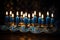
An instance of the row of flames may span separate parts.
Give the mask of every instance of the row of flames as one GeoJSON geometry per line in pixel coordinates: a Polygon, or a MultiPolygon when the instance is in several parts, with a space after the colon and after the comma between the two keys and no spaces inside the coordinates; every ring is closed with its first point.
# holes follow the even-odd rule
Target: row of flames
{"type": "MultiPolygon", "coordinates": [[[[29,19],[31,16],[30,14],[26,12],[24,14],[23,11],[22,12],[21,10],[20,15],[24,17],[26,16],[27,18],[27,15],[29,19]]],[[[10,11],[9,16],[13,17],[14,19],[14,13],[13,15],[12,11],[10,11]]],[[[39,13],[39,17],[45,18],[44,17],[43,13],[42,15],[40,11],[39,13]]],[[[32,12],[32,17],[36,16],[36,12],[35,10],[33,14],[32,12]]],[[[19,12],[17,10],[16,15],[17,16],[19,16],[19,12]]],[[[8,11],[6,11],[6,16],[8,16],[8,11]]],[[[49,12],[47,10],[47,16],[49,16],[49,12]]],[[[52,19],[53,17],[53,12],[51,15],[52,19]]]]}

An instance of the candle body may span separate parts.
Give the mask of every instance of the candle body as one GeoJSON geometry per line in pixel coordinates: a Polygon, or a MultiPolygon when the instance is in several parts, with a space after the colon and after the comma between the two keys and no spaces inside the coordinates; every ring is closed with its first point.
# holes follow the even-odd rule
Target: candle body
{"type": "Polygon", "coordinates": [[[41,24],[44,24],[44,19],[42,17],[41,24]]]}
{"type": "Polygon", "coordinates": [[[54,20],[55,19],[51,18],[51,24],[54,24],[54,20]]]}
{"type": "Polygon", "coordinates": [[[20,22],[23,22],[23,18],[20,17],[20,22]]]}
{"type": "Polygon", "coordinates": [[[12,22],[12,18],[11,15],[9,21],[12,22]]]}
{"type": "Polygon", "coordinates": [[[26,25],[28,22],[28,18],[26,17],[25,16],[23,20],[26,25]]]}
{"type": "Polygon", "coordinates": [[[9,17],[7,15],[5,18],[5,22],[8,22],[9,21],[9,17]]]}
{"type": "Polygon", "coordinates": [[[41,17],[39,17],[38,20],[38,24],[41,24],[41,17]]]}
{"type": "Polygon", "coordinates": [[[49,24],[50,22],[50,17],[48,15],[46,18],[46,24],[49,24]]]}
{"type": "Polygon", "coordinates": [[[14,18],[12,18],[12,22],[14,22],[14,18]]]}
{"type": "Polygon", "coordinates": [[[30,18],[28,18],[28,25],[30,22],[30,18]]]}
{"type": "Polygon", "coordinates": [[[37,19],[37,17],[35,15],[32,19],[32,23],[36,23],[37,19]]]}
{"type": "Polygon", "coordinates": [[[17,15],[16,20],[16,24],[20,23],[19,22],[19,17],[17,15]]]}

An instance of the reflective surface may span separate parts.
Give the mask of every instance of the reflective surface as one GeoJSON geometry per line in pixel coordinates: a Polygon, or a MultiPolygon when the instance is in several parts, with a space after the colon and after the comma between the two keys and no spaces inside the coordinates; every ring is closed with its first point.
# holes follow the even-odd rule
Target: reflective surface
{"type": "Polygon", "coordinates": [[[39,35],[35,34],[12,34],[14,33],[10,34],[4,33],[2,34],[0,34],[0,40],[58,40],[59,39],[60,40],[60,38],[54,36],[54,38],[51,34],[50,36],[46,35],[42,35],[38,34],[39,35]]]}

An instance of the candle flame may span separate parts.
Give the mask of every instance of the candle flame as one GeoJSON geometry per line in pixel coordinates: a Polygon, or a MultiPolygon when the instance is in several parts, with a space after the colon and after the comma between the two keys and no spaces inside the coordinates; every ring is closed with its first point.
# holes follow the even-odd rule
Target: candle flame
{"type": "Polygon", "coordinates": [[[18,16],[19,15],[18,12],[18,10],[16,14],[18,16]]]}
{"type": "Polygon", "coordinates": [[[23,11],[21,11],[21,15],[23,15],[23,11]]]}
{"type": "Polygon", "coordinates": [[[47,16],[49,16],[49,12],[47,10],[47,16]]]}
{"type": "Polygon", "coordinates": [[[12,14],[13,19],[14,18],[14,14],[12,14]]]}
{"type": "Polygon", "coordinates": [[[10,15],[12,15],[12,11],[10,11],[10,15]]]}
{"type": "Polygon", "coordinates": [[[8,11],[6,11],[6,15],[8,15],[8,11]]]}
{"type": "Polygon", "coordinates": [[[32,17],[34,17],[34,14],[32,12],[32,17]]]}
{"type": "Polygon", "coordinates": [[[28,14],[29,19],[30,18],[30,14],[28,14]]]}
{"type": "Polygon", "coordinates": [[[41,16],[41,12],[39,12],[39,16],[41,16]]]}
{"type": "Polygon", "coordinates": [[[42,18],[44,18],[44,15],[42,13],[42,18]]]}
{"type": "Polygon", "coordinates": [[[23,14],[23,17],[25,17],[25,14],[23,14]]]}
{"type": "Polygon", "coordinates": [[[53,13],[52,12],[51,17],[53,17],[53,13]]]}
{"type": "Polygon", "coordinates": [[[25,16],[27,16],[27,12],[25,12],[25,16]]]}
{"type": "Polygon", "coordinates": [[[36,11],[34,11],[34,15],[36,15],[36,11]]]}

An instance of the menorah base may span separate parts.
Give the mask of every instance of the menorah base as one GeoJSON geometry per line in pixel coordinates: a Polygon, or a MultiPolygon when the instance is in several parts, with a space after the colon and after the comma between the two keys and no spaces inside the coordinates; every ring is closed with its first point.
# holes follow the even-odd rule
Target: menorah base
{"type": "Polygon", "coordinates": [[[51,33],[56,32],[57,28],[56,30],[56,27],[46,28],[48,27],[43,27],[43,28],[39,26],[28,26],[30,27],[22,26],[11,26],[3,25],[2,27],[1,25],[1,30],[5,31],[10,30],[12,32],[17,32],[17,31],[21,32],[25,32],[38,33],[43,33],[41,32],[47,33],[51,33]]]}

